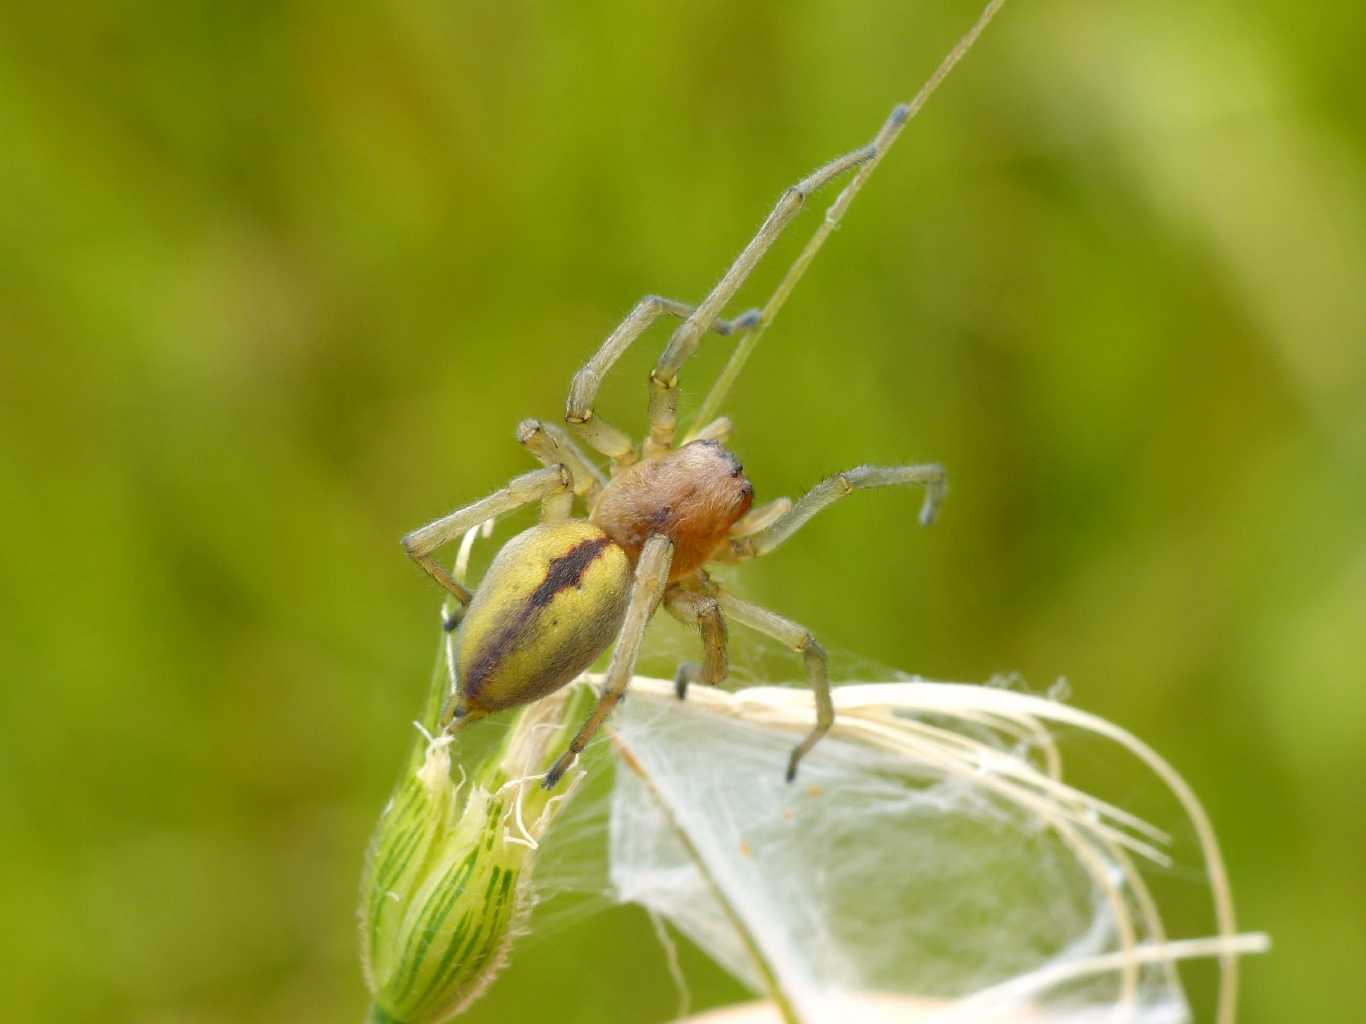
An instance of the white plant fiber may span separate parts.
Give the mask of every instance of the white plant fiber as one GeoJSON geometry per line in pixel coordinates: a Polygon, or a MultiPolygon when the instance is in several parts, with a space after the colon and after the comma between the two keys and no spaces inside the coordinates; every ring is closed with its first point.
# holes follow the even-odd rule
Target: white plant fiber
{"type": "Polygon", "coordinates": [[[669,682],[639,678],[610,726],[618,763],[609,821],[609,876],[616,898],[642,905],[668,921],[769,1003],[768,1016],[733,1019],[824,1021],[1131,1021],[1153,1024],[1190,1019],[1174,964],[1186,956],[1221,956],[1220,1021],[1232,1020],[1236,955],[1265,948],[1263,936],[1237,936],[1222,863],[1204,812],[1178,775],[1144,744],[1107,722],[1052,700],[992,687],[919,682],[851,685],[835,688],[836,727],[803,762],[797,782],[785,784],[782,770],[792,745],[815,719],[810,693],[767,686],[733,693],[695,685],[681,704],[669,682]],[[1138,865],[1169,863],[1164,832],[1067,784],[1051,730],[1059,724],[1097,734],[1134,754],[1175,793],[1200,843],[1216,924],[1213,938],[1169,942],[1138,865]]]}

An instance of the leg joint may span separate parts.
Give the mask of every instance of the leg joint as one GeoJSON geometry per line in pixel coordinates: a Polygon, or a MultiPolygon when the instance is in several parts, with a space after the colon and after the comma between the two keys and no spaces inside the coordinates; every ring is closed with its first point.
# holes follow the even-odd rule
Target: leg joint
{"type": "Polygon", "coordinates": [[[518,443],[524,446],[538,445],[542,443],[539,439],[546,438],[546,433],[542,424],[539,420],[530,418],[522,421],[517,425],[516,436],[518,443]]]}
{"type": "Polygon", "coordinates": [[[698,599],[695,606],[698,621],[713,624],[724,622],[720,604],[714,597],[704,596],[698,599]]]}
{"type": "Polygon", "coordinates": [[[564,417],[566,422],[580,424],[589,422],[593,416],[592,402],[601,381],[599,374],[588,365],[578,371],[572,379],[564,417]]]}

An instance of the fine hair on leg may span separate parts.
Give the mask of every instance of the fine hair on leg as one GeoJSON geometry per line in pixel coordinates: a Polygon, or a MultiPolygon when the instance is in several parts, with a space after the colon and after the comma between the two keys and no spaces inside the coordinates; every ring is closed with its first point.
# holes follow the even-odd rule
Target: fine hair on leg
{"type": "MultiPolygon", "coordinates": [[[[566,405],[565,419],[588,445],[612,460],[615,466],[629,465],[635,458],[635,451],[629,435],[595,417],[593,406],[601,383],[616,362],[635,341],[661,316],[689,317],[695,312],[691,305],[655,295],[647,295],[637,302],[629,314],[608,337],[593,356],[573,377],[566,405]]],[[[716,334],[727,335],[752,328],[758,324],[758,311],[751,310],[731,321],[713,318],[709,326],[716,334]]]]}
{"type": "Polygon", "coordinates": [[[528,418],[519,423],[517,430],[517,442],[545,466],[564,465],[569,471],[573,480],[573,494],[584,498],[590,509],[600,489],[607,483],[607,477],[590,461],[582,450],[558,424],[528,418]]]}
{"type": "Polygon", "coordinates": [[[729,533],[732,538],[737,538],[749,536],[767,527],[789,512],[793,504],[790,498],[781,497],[763,505],[754,508],[732,526],[729,533]]]}
{"type": "Polygon", "coordinates": [[[572,493],[572,477],[564,465],[555,465],[530,472],[514,478],[503,488],[484,498],[455,510],[404,536],[401,541],[406,552],[440,585],[453,595],[462,606],[468,604],[472,596],[433,556],[437,550],[458,538],[469,529],[491,519],[531,503],[548,499],[558,494],[572,493]]]}
{"type": "Polygon", "coordinates": [[[724,681],[728,673],[727,628],[717,600],[707,594],[674,586],[665,592],[664,607],[678,621],[698,627],[703,647],[703,659],[701,663],[685,662],[680,665],[675,676],[675,688],[679,700],[685,699],[688,685],[694,681],[716,686],[724,681]]]}
{"type": "Polygon", "coordinates": [[[947,491],[947,476],[941,465],[930,463],[890,467],[862,466],[833,475],[815,486],[798,500],[788,511],[766,526],[747,536],[741,536],[731,542],[732,557],[740,559],[764,555],[776,548],[819,512],[855,491],[891,486],[920,485],[925,486],[925,495],[919,515],[920,524],[927,525],[932,522],[947,491]]]}
{"type": "MultiPolygon", "coordinates": [[[[676,428],[677,382],[679,369],[695,352],[701,339],[725,305],[732,300],[751,272],[802,208],[808,196],[849,170],[873,159],[878,151],[875,145],[867,145],[832,160],[784,191],[771,212],[713,289],[674,332],[650,375],[650,391],[648,409],[650,432],[646,442],[647,452],[671,448],[676,428]]],[[[761,324],[761,314],[755,314],[755,326],[761,324]]]]}
{"type": "MultiPolygon", "coordinates": [[[[720,407],[753,351],[828,238],[838,228],[845,213],[906,126],[920,111],[956,66],[968,53],[1003,5],[1004,0],[988,0],[975,22],[940,63],[909,102],[896,104],[872,142],[877,152],[861,166],[828,209],[811,237],[761,311],[761,319],[758,327],[739,342],[696,413],[694,424],[705,424],[719,414],[720,407]]],[[[690,440],[696,437],[696,427],[685,438],[690,440]]]]}
{"type": "Polygon", "coordinates": [[[794,749],[790,755],[785,778],[790,782],[794,779],[801,760],[830,729],[834,720],[834,710],[828,674],[828,660],[825,650],[805,627],[774,612],[742,600],[721,590],[716,597],[726,616],[784,643],[803,656],[808,683],[814,695],[817,720],[811,731],[794,749]]]}

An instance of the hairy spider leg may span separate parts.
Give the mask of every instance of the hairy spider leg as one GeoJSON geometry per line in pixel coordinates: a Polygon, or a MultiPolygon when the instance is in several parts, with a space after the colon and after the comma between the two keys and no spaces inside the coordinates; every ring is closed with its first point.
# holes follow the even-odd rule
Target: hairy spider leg
{"type": "Polygon", "coordinates": [[[546,466],[563,465],[569,470],[573,479],[573,494],[583,497],[590,510],[608,478],[589,459],[563,428],[556,424],[528,418],[517,426],[517,441],[531,454],[546,466]]]}
{"type": "MultiPolygon", "coordinates": [[[[635,462],[635,448],[629,435],[595,416],[593,406],[602,381],[622,354],[660,317],[666,315],[687,319],[696,314],[692,305],[648,294],[638,301],[631,311],[572,380],[566,406],[565,419],[586,444],[612,460],[614,469],[635,462]]],[[[709,319],[708,328],[718,334],[727,335],[752,328],[759,323],[758,311],[752,310],[732,320],[717,319],[714,312],[709,319]]]]}
{"type": "Polygon", "coordinates": [[[689,440],[714,440],[724,445],[727,444],[734,428],[733,422],[727,416],[720,416],[701,427],[689,440]]]}
{"type": "Polygon", "coordinates": [[[893,467],[861,466],[828,477],[806,493],[788,510],[763,528],[732,540],[730,558],[737,560],[764,555],[779,546],[815,515],[840,499],[856,491],[880,487],[917,484],[925,486],[926,492],[919,516],[920,523],[925,526],[932,522],[947,491],[947,476],[941,465],[928,463],[893,467]]]}
{"type": "Polygon", "coordinates": [[[666,589],[673,556],[673,543],[666,537],[654,534],[644,544],[636,567],[627,609],[615,644],[598,703],[563,754],[545,776],[543,787],[548,790],[553,788],[582,751],[625,693],[632,678],[646,628],[666,589]]]}
{"type": "Polygon", "coordinates": [[[713,289],[674,332],[651,373],[648,409],[650,432],[645,445],[647,453],[671,448],[676,428],[678,370],[696,350],[703,335],[724,306],[731,301],[750,273],[802,208],[808,196],[842,174],[873,159],[878,148],[871,144],[832,160],[784,191],[771,212],[713,289]]]}
{"type": "Polygon", "coordinates": [[[718,590],[717,599],[724,614],[738,622],[778,640],[803,656],[808,683],[814,695],[817,715],[816,725],[791,752],[786,773],[787,782],[794,780],[800,760],[829,730],[835,718],[828,673],[828,660],[825,650],[806,627],[769,610],[742,600],[724,591],[718,590]]]}
{"type": "Polygon", "coordinates": [[[791,498],[781,497],[752,509],[732,526],[729,532],[730,538],[739,538],[749,536],[767,527],[787,513],[792,507],[791,498]]]}
{"type": "MultiPolygon", "coordinates": [[[[1002,6],[1005,0],[989,0],[976,21],[941,62],[910,101],[895,106],[874,140],[876,155],[860,167],[859,171],[840,193],[762,311],[762,321],[757,330],[745,336],[732,352],[730,358],[700,406],[694,423],[705,423],[714,417],[750,355],[801,277],[830,234],[837,228],[845,212],[909,121],[914,118],[955,67],[968,53],[1002,6]]],[[[685,439],[696,437],[696,427],[685,439]]]]}
{"type": "MultiPolygon", "coordinates": [[[[762,309],[760,324],[738,343],[699,408],[693,424],[705,423],[715,415],[757,344],[828,237],[837,227],[848,207],[891,145],[910,116],[911,108],[906,104],[898,104],[887,117],[870,146],[874,151],[873,155],[860,165],[852,180],[842,189],[835,200],[827,209],[819,225],[762,309]]],[[[708,428],[695,426],[685,434],[685,441],[692,441],[708,428]]]]}
{"type": "Polygon", "coordinates": [[[679,699],[685,699],[689,683],[700,682],[710,685],[720,685],[728,675],[727,628],[719,603],[715,597],[676,585],[665,592],[664,608],[675,618],[686,625],[693,625],[698,628],[703,646],[703,663],[685,662],[680,665],[675,676],[675,688],[679,699]]]}
{"type": "Polygon", "coordinates": [[[469,529],[495,517],[536,501],[543,501],[543,517],[552,518],[558,515],[563,505],[556,500],[564,495],[572,496],[573,477],[564,465],[555,465],[530,472],[514,478],[503,488],[475,502],[457,509],[405,535],[401,541],[406,552],[440,585],[455,597],[462,609],[469,604],[473,594],[458,582],[435,559],[434,552],[458,538],[469,529]]]}

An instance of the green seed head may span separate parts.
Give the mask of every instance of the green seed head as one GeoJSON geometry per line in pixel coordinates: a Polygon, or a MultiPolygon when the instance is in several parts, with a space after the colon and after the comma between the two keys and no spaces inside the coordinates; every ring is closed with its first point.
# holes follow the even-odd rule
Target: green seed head
{"type": "Polygon", "coordinates": [[[432,1024],[455,1016],[488,985],[500,967],[526,907],[530,872],[538,842],[579,778],[557,794],[547,793],[532,776],[544,771],[583,714],[585,690],[575,688],[523,709],[499,748],[478,766],[460,765],[452,778],[452,736],[420,739],[409,769],[383,812],[372,842],[363,879],[360,912],[362,961],[373,1002],[370,1021],[394,1024],[432,1024]]]}

